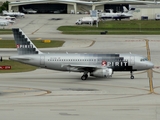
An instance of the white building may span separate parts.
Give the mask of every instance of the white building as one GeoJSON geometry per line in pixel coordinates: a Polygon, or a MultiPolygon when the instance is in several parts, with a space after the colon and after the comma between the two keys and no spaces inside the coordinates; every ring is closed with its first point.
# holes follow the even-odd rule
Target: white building
{"type": "Polygon", "coordinates": [[[160,13],[160,0],[119,0],[23,0],[25,1],[19,0],[15,1],[15,2],[12,0],[9,5],[9,11],[21,11],[22,13],[22,7],[27,8],[31,8],[36,10],[40,13],[75,13],[73,14],[82,13],[89,13],[89,10],[100,10],[105,11],[105,9],[113,9],[116,11],[122,11],[123,6],[125,6],[129,8],[129,5],[136,8],[136,10],[134,13],[132,18],[130,19],[142,19],[140,18],[144,16],[149,18],[147,19],[153,19],[155,18],[155,14],[160,13]]]}
{"type": "Polygon", "coordinates": [[[132,18],[130,19],[141,19],[143,17],[148,17],[148,19],[155,19],[156,14],[160,14],[160,4],[150,4],[146,5],[132,5],[132,7],[136,8],[136,11],[134,13],[132,18]]]}

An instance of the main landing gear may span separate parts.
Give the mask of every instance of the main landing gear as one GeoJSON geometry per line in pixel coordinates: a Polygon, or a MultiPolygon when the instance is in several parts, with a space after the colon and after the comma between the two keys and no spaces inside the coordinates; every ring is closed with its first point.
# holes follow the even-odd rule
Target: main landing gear
{"type": "Polygon", "coordinates": [[[85,73],[81,76],[81,80],[86,80],[88,77],[88,73],[85,73]]]}
{"type": "Polygon", "coordinates": [[[130,79],[134,79],[134,76],[132,71],[130,71],[131,77],[130,75],[130,79]]]}

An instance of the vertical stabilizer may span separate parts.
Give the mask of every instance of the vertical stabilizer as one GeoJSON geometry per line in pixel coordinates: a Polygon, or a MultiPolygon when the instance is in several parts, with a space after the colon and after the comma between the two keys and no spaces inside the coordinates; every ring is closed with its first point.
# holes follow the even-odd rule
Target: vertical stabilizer
{"type": "Polygon", "coordinates": [[[128,12],[128,10],[124,5],[123,7],[123,12],[126,13],[128,12]]]}
{"type": "Polygon", "coordinates": [[[22,7],[22,10],[25,12],[26,11],[24,7],[22,7]]]}
{"type": "Polygon", "coordinates": [[[135,8],[132,8],[128,10],[124,5],[123,8],[123,13],[133,14],[133,13],[135,10],[135,8]]]}
{"type": "Polygon", "coordinates": [[[25,55],[30,54],[42,54],[42,52],[37,49],[37,48],[32,42],[24,33],[21,29],[17,28],[14,28],[12,29],[16,45],[17,49],[19,55],[23,55],[27,54],[25,55]]]}
{"type": "Polygon", "coordinates": [[[3,12],[2,10],[3,15],[6,15],[8,13],[5,9],[3,12]]]}
{"type": "Polygon", "coordinates": [[[131,8],[128,12],[128,14],[133,14],[133,13],[135,10],[135,8],[131,8]]]}

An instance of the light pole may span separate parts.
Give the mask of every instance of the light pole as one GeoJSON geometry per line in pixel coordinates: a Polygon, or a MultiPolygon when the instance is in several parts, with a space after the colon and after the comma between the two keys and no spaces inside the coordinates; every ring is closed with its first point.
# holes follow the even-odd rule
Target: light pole
{"type": "Polygon", "coordinates": [[[139,23],[139,30],[141,33],[141,23],[139,23]]]}

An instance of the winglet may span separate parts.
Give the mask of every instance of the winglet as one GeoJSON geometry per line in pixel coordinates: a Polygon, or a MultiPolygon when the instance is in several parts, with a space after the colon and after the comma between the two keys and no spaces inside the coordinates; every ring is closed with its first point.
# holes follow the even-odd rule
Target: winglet
{"type": "Polygon", "coordinates": [[[16,45],[17,49],[19,55],[30,54],[44,54],[42,52],[37,49],[37,48],[32,42],[25,34],[21,29],[17,28],[14,28],[12,29],[16,45]]]}

